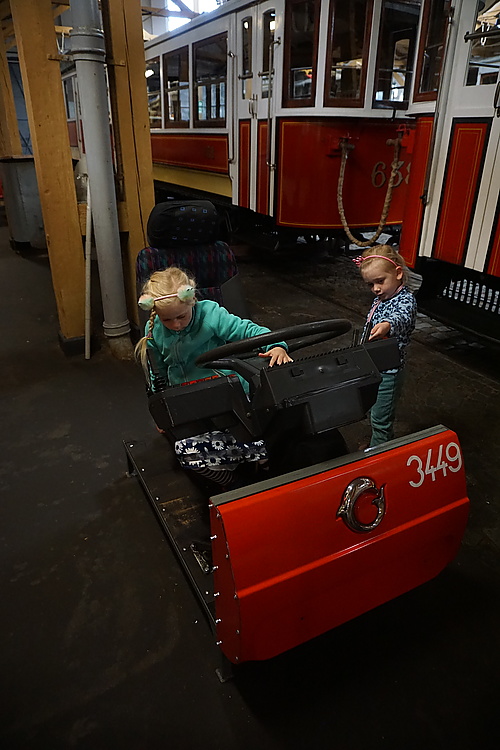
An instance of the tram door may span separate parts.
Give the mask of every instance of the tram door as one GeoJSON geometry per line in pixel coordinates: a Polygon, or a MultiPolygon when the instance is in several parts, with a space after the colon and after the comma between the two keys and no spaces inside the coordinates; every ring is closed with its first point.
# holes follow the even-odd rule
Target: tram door
{"type": "Polygon", "coordinates": [[[430,231],[425,241],[434,258],[500,276],[500,262],[494,259],[499,257],[500,235],[498,224],[500,185],[500,1],[462,0],[454,53],[447,62],[452,71],[450,81],[438,120],[442,118],[441,135],[436,144],[435,158],[438,164],[430,215],[435,214],[429,225],[430,231]]]}
{"type": "Polygon", "coordinates": [[[235,88],[237,100],[238,128],[238,142],[237,159],[238,167],[237,204],[262,214],[271,214],[274,176],[274,140],[273,123],[274,101],[274,80],[277,15],[275,9],[276,3],[269,1],[246,9],[237,14],[237,78],[235,88]]]}

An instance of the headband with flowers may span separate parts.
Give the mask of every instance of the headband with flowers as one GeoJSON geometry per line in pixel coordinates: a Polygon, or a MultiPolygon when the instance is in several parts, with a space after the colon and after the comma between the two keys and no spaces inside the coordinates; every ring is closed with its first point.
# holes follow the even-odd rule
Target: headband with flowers
{"type": "Polygon", "coordinates": [[[382,259],[387,261],[391,263],[396,267],[400,267],[400,265],[392,259],[382,255],[372,254],[374,255],[362,256],[358,256],[351,259],[359,268],[363,261],[376,258],[382,259]]]}
{"type": "Polygon", "coordinates": [[[138,305],[142,310],[150,311],[154,306],[156,302],[171,298],[175,298],[184,303],[191,302],[195,297],[195,288],[188,285],[183,285],[174,293],[156,297],[146,294],[141,295],[138,301],[138,305]]]}

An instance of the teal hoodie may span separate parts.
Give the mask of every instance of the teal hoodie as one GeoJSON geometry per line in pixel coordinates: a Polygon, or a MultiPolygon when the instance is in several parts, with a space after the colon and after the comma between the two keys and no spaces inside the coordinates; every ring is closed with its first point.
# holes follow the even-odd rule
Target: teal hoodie
{"type": "MultiPolygon", "coordinates": [[[[267,333],[271,330],[258,325],[249,320],[240,318],[230,313],[214,301],[204,300],[194,304],[192,319],[186,328],[178,332],[167,329],[156,315],[151,338],[147,342],[147,346],[155,350],[160,373],[171,386],[212,376],[216,372],[210,369],[196,366],[195,361],[200,355],[224,344],[252,337],[263,333],[267,333]]],[[[279,342],[262,348],[266,351],[274,346],[281,346],[287,350],[286,342],[279,342]]],[[[248,383],[240,377],[246,392],[248,392],[248,383]]],[[[149,322],[144,330],[148,336],[149,322]]],[[[226,374],[230,371],[222,371],[226,374]]]]}

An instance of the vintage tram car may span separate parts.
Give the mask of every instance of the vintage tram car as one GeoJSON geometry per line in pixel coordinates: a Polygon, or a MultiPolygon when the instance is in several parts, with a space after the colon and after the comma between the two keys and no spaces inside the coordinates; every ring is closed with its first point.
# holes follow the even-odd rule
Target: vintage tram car
{"type": "Polygon", "coordinates": [[[345,237],[346,227],[359,240],[359,230],[376,229],[381,219],[396,235],[407,264],[424,275],[421,298],[435,314],[498,339],[500,241],[498,168],[499,110],[500,3],[471,0],[357,0],[347,3],[336,0],[281,0],[249,3],[244,0],[232,0],[176,30],[146,43],[146,66],[155,182],[160,194],[203,196],[238,211],[238,224],[251,212],[252,223],[263,228],[263,234],[272,244],[299,234],[308,239],[345,237]]]}

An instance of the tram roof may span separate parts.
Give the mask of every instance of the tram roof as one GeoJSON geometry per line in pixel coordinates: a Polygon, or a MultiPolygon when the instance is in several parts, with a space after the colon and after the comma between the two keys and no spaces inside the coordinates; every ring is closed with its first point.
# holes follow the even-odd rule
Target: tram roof
{"type": "Polygon", "coordinates": [[[145,49],[151,49],[157,44],[192,30],[192,29],[200,27],[213,20],[254,5],[258,4],[258,0],[228,0],[219,7],[211,11],[203,13],[188,22],[171,31],[166,32],[146,42],[145,49]]]}

